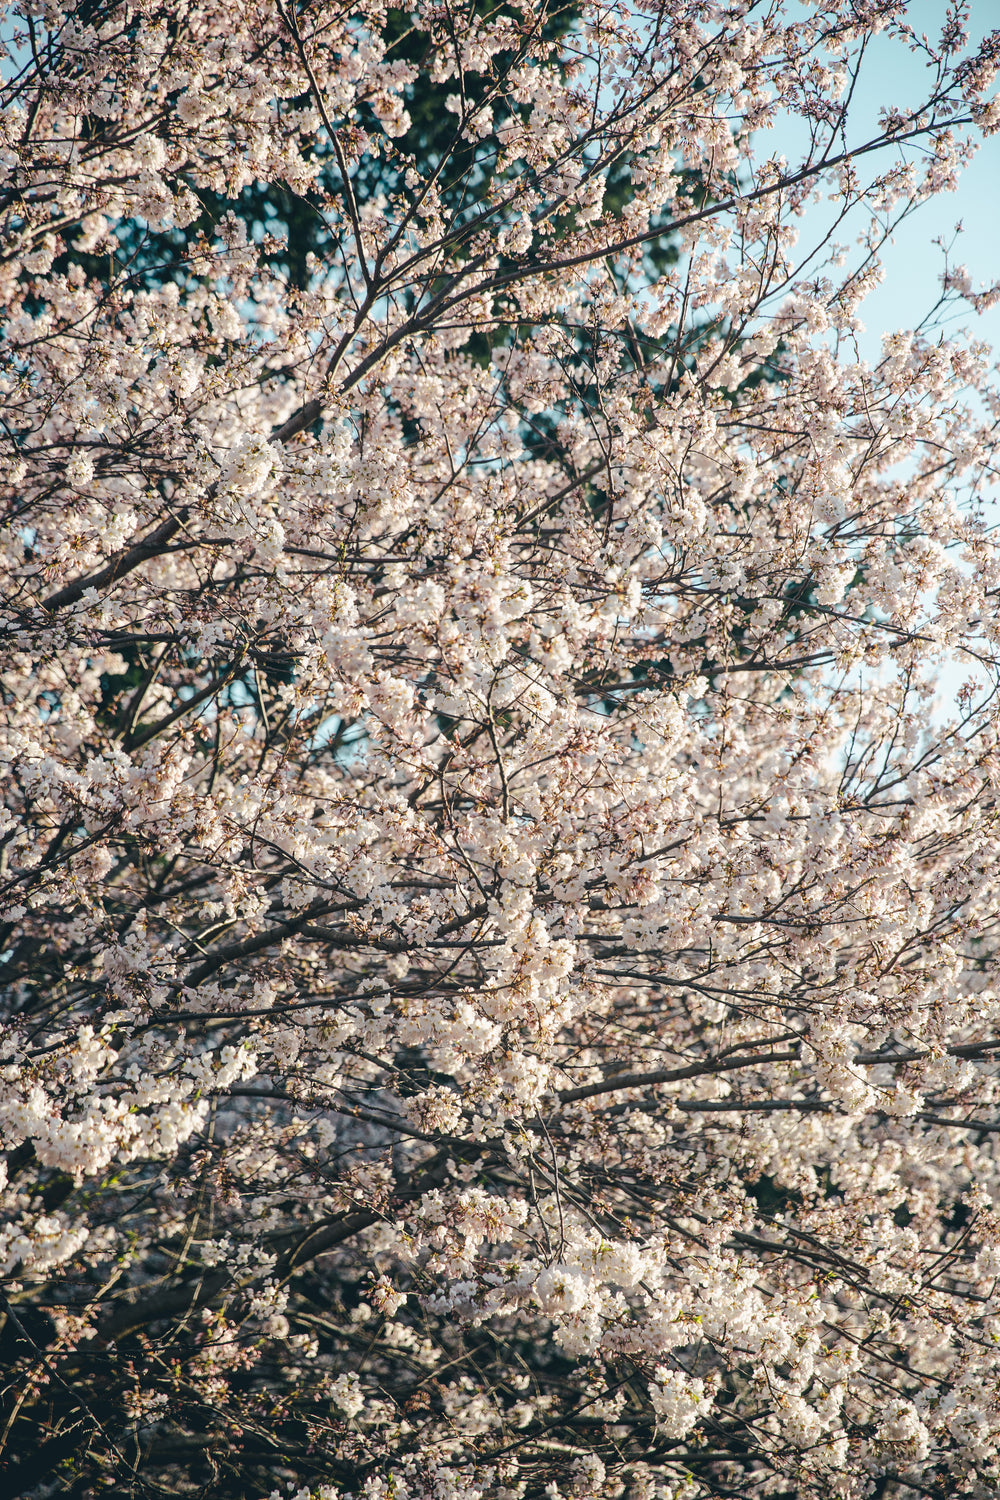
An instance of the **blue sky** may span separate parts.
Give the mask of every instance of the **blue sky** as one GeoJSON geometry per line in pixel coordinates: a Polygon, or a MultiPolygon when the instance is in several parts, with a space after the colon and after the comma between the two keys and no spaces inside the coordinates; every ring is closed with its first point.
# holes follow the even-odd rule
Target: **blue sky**
{"type": "MultiPolygon", "coordinates": [[[[1000,133],[984,142],[971,166],[964,171],[958,192],[936,197],[920,207],[900,229],[882,257],[887,276],[881,287],[866,300],[860,313],[867,330],[859,342],[861,355],[871,363],[878,355],[881,335],[894,329],[913,327],[933,305],[939,293],[944,258],[934,239],[943,238],[951,245],[951,263],[967,265],[975,285],[1000,281],[1000,133]],[[963,232],[955,239],[955,227],[960,221],[963,232]]],[[[914,107],[926,98],[931,76],[922,57],[883,34],[873,41],[866,56],[853,102],[849,143],[856,146],[876,134],[878,112],[883,106],[914,107]]],[[[949,7],[946,0],[910,0],[905,18],[917,33],[925,32],[934,40],[939,33],[949,7]]],[[[797,154],[797,133],[792,123],[783,120],[773,132],[761,133],[755,144],[766,155],[782,150],[792,162],[797,154]]],[[[971,44],[1000,24],[1000,0],[972,0],[969,23],[971,44]]],[[[1000,350],[1000,305],[979,318],[968,307],[953,326],[965,326],[1000,350]]],[[[821,205],[807,215],[798,254],[820,237],[825,220],[821,205]]]]}
{"type": "MultiPolygon", "coordinates": [[[[950,249],[949,264],[967,266],[975,287],[1000,281],[1000,133],[984,141],[954,193],[939,195],[919,207],[901,226],[881,257],[886,279],[859,308],[865,330],[858,340],[859,355],[872,365],[878,360],[883,334],[916,326],[931,309],[939,296],[945,258],[936,240],[943,239],[950,249]]],[[[908,111],[926,100],[932,80],[923,57],[883,34],[870,44],[852,103],[848,145],[859,146],[876,135],[879,110],[889,105],[908,111]]],[[[1000,304],[981,316],[965,303],[944,327],[949,335],[961,329],[990,343],[1000,359],[1000,304]]],[[[791,164],[803,155],[802,123],[784,119],[771,132],[761,132],[754,144],[760,157],[784,153],[791,164]]],[[[938,725],[951,716],[955,692],[973,668],[965,657],[943,662],[938,677],[939,695],[932,718],[938,725]]],[[[949,8],[947,0],[909,0],[905,19],[914,30],[936,40],[949,8]]],[[[806,213],[793,257],[799,261],[826,238],[831,210],[819,202],[806,213]]],[[[972,0],[969,17],[970,46],[1000,24],[1000,0],[972,0]]],[[[836,238],[850,248],[864,220],[860,213],[852,226],[839,228],[836,238]]],[[[876,154],[862,170],[868,177],[879,169],[880,156],[876,154]]],[[[1000,524],[1000,503],[995,502],[993,514],[1000,524]]]]}
{"type": "MultiPolygon", "coordinates": [[[[870,336],[877,338],[887,329],[912,324],[915,310],[923,311],[936,298],[943,262],[941,252],[932,242],[940,236],[951,242],[956,223],[961,222],[963,228],[952,251],[953,262],[967,264],[975,284],[1000,280],[1000,138],[999,134],[986,140],[964,173],[957,193],[944,195],[924,205],[900,231],[895,244],[885,258],[887,278],[866,308],[870,336]]],[[[860,104],[874,121],[881,87],[897,101],[915,100],[922,85],[926,87],[927,70],[921,60],[898,46],[877,41],[860,104]]],[[[937,31],[948,6],[941,0],[911,0],[907,18],[916,31],[937,31]]],[[[1000,23],[999,0],[972,0],[970,24],[973,41],[1000,23]]],[[[971,311],[961,317],[979,337],[986,337],[1000,351],[1000,306],[977,318],[971,311]]]]}

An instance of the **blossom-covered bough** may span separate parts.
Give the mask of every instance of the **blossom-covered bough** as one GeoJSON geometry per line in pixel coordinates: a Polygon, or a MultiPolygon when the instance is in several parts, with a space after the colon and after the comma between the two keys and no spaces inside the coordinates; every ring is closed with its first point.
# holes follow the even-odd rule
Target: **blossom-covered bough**
{"type": "Polygon", "coordinates": [[[0,1402],[5,1494],[497,1500],[994,1496],[1000,1482],[1000,1164],[998,554],[988,523],[1000,409],[986,347],[944,325],[991,302],[952,264],[932,321],[858,356],[859,317],[887,235],[916,204],[949,188],[975,140],[998,129],[999,38],[969,43],[961,4],[922,40],[899,0],[415,3],[252,0],[23,1],[8,8],[2,139],[2,733],[0,1402]],[[887,107],[867,136],[851,114],[872,45],[926,61],[924,98],[887,107]],[[784,160],[767,128],[792,117],[805,154],[784,160]],[[932,710],[938,679],[959,669],[950,707],[932,710]]]}

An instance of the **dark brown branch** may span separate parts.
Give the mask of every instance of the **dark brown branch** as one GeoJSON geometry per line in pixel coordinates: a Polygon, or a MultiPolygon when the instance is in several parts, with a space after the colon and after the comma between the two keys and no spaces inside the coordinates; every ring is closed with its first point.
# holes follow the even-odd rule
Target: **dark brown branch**
{"type": "MultiPolygon", "coordinates": [[[[625,1089],[642,1088],[748,1067],[799,1061],[801,1056],[796,1050],[778,1053],[748,1055],[725,1059],[707,1059],[684,1068],[658,1070],[647,1073],[617,1074],[600,1082],[558,1092],[556,1096],[560,1103],[569,1103],[625,1089]]],[[[919,1060],[932,1055],[929,1049],[912,1049],[901,1052],[869,1052],[856,1054],[853,1060],[859,1066],[886,1064],[897,1065],[919,1060]]],[[[960,1044],[944,1049],[946,1055],[968,1058],[983,1058],[1000,1049],[1000,1037],[977,1043],[960,1044]]],[[[959,1122],[944,1121],[951,1125],[959,1122]]]]}
{"type": "Polygon", "coordinates": [[[184,524],[188,512],[182,511],[176,516],[170,516],[138,543],[115,554],[105,567],[93,574],[83,576],[71,582],[41,602],[42,607],[51,613],[77,602],[89,588],[99,589],[125,576],[143,563],[159,555],[184,524]]]}

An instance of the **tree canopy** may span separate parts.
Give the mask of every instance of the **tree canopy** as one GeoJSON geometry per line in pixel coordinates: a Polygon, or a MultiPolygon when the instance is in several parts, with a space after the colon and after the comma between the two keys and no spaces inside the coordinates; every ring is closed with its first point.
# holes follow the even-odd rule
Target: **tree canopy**
{"type": "Polygon", "coordinates": [[[7,8],[0,156],[0,767],[0,1435],[4,1494],[283,1500],[985,1500],[1000,1488],[999,992],[1000,557],[989,520],[1000,410],[992,353],[966,324],[1000,296],[946,259],[940,301],[864,360],[857,340],[888,236],[919,205],[950,190],[979,140],[1000,130],[1000,33],[970,43],[966,4],[943,8],[939,36],[917,35],[904,0],[458,0],[402,8],[301,0],[23,1],[7,8]],[[902,105],[880,74],[885,106],[867,135],[855,120],[862,78],[895,47],[924,61],[925,96],[902,105]],[[942,672],[964,678],[950,706],[932,708],[942,672]]]}

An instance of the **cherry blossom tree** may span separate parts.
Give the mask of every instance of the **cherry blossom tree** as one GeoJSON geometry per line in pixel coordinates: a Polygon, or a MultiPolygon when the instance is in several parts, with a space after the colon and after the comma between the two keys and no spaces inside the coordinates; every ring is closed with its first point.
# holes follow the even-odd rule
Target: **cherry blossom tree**
{"type": "Polygon", "coordinates": [[[2,169],[2,703],[0,1405],[5,1495],[427,1500],[989,1497],[1000,1488],[1000,932],[1000,556],[988,523],[1000,408],[989,348],[956,328],[997,297],[947,262],[939,306],[865,362],[857,340],[886,239],[909,212],[950,188],[980,138],[1000,130],[1000,35],[969,43],[967,5],[942,6],[939,36],[916,35],[904,0],[416,0],[411,12],[307,0],[21,0],[6,12],[2,169]],[[877,33],[927,64],[917,106],[892,98],[866,134],[853,105],[877,33]],[[966,678],[950,708],[932,710],[941,672],[966,678]],[[791,120],[802,152],[786,160],[769,131],[791,120]]]}

